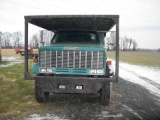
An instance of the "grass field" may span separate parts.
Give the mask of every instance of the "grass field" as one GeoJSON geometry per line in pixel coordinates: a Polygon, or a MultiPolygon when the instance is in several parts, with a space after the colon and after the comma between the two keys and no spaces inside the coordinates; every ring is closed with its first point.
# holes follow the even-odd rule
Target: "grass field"
{"type": "MultiPolygon", "coordinates": [[[[141,52],[133,51],[135,52],[130,51],[132,52],[128,51],[120,51],[120,61],[129,63],[134,64],[147,66],[152,67],[160,67],[160,52],[141,52]]],[[[107,56],[110,58],[114,59],[115,57],[114,51],[107,51],[107,56]]]]}
{"type": "Polygon", "coordinates": [[[1,51],[1,55],[4,56],[16,56],[18,54],[16,54],[14,49],[2,49],[1,51]]]}
{"type": "MultiPolygon", "coordinates": [[[[37,105],[38,107],[38,103],[34,100],[34,81],[26,81],[25,82],[23,72],[24,74],[24,65],[22,62],[21,64],[17,64],[9,67],[0,68],[0,119],[4,119],[9,117],[13,118],[19,114],[22,113],[22,114],[27,112],[29,110],[35,109],[37,105]]],[[[2,63],[0,64],[7,64],[7,62],[5,61],[3,61],[3,57],[12,56],[19,56],[21,60],[22,59],[24,58],[19,55],[17,55],[13,49],[2,49],[2,63]]]]}
{"type": "MultiPolygon", "coordinates": [[[[52,109],[49,107],[54,105],[52,104],[58,104],[49,102],[44,104],[40,104],[35,100],[34,93],[34,81],[25,81],[24,78],[24,63],[20,63],[9,67],[0,68],[0,119],[4,119],[8,118],[15,119],[19,116],[24,116],[30,113],[36,113],[34,112],[41,113],[43,110],[52,109]]],[[[151,66],[160,66],[160,53],[156,52],[120,52],[120,60],[122,61],[131,63],[136,64],[151,66]]],[[[21,60],[24,57],[20,57],[20,55],[15,54],[15,52],[12,48],[12,50],[7,49],[3,49],[2,52],[2,62],[3,60],[3,56],[19,56],[21,60]]],[[[109,58],[114,58],[114,52],[108,52],[107,54],[109,58]]],[[[30,69],[32,64],[32,60],[29,60],[30,65],[30,69]]]]}

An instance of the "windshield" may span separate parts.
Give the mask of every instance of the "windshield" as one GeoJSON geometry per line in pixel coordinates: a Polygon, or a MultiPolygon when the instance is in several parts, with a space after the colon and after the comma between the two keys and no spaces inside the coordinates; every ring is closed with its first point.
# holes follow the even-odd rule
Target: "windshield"
{"type": "Polygon", "coordinates": [[[96,32],[92,31],[60,31],[56,33],[51,42],[52,44],[57,43],[78,43],[89,44],[87,43],[91,44],[95,44],[100,43],[100,41],[98,37],[98,34],[96,32]]]}

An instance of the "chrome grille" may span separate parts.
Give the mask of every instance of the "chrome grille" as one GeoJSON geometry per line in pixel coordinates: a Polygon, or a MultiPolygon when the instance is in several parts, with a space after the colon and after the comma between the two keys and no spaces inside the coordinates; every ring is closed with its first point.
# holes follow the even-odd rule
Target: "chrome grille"
{"type": "Polygon", "coordinates": [[[102,55],[104,54],[103,52],[91,51],[41,51],[40,54],[40,67],[46,67],[63,68],[82,68],[99,69],[103,69],[104,56],[102,55]]]}

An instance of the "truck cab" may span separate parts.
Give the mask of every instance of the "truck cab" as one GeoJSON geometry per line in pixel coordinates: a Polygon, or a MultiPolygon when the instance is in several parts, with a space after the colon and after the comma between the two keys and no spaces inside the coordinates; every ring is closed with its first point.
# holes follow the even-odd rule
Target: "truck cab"
{"type": "Polygon", "coordinates": [[[97,32],[96,31],[78,30],[62,30],[56,32],[52,40],[51,41],[50,45],[40,47],[39,50],[40,51],[39,56],[39,61],[38,65],[33,66],[32,70],[33,70],[32,74],[43,75],[49,75],[47,74],[54,75],[64,75],[93,76],[104,76],[108,77],[110,76],[106,76],[106,72],[110,72],[106,70],[106,51],[104,47],[101,42],[100,38],[97,32]]]}
{"type": "MultiPolygon", "coordinates": [[[[104,39],[106,32],[102,30],[107,30],[111,28],[115,24],[117,24],[117,28],[119,31],[117,20],[118,16],[76,16],[48,16],[49,21],[46,20],[46,16],[28,16],[25,18],[31,18],[26,21],[25,27],[28,27],[28,23],[36,24],[41,27],[49,29],[53,29],[55,34],[51,40],[49,45],[41,46],[39,49],[39,51],[37,63],[34,64],[32,68],[32,74],[36,76],[31,76],[28,72],[28,68],[27,66],[28,62],[25,58],[25,79],[35,79],[35,97],[38,102],[44,102],[48,101],[51,92],[58,93],[100,93],[100,98],[101,104],[108,105],[110,100],[110,91],[111,93],[110,86],[111,88],[110,82],[118,81],[118,52],[119,48],[117,43],[116,56],[117,54],[116,61],[116,71],[115,76],[109,68],[110,64],[107,63],[107,57],[106,50],[104,47],[104,39]],[[94,23],[98,23],[97,18],[102,18],[106,23],[106,20],[112,20],[110,24],[112,25],[109,28],[105,29],[101,26],[99,28],[99,24],[88,24],[85,18],[90,18],[89,21],[94,23]],[[45,22],[46,23],[41,19],[44,18],[45,22]],[[55,22],[50,23],[51,20],[55,22]],[[71,17],[73,19],[67,19],[71,17]],[[49,23],[52,26],[48,26],[49,23]],[[40,22],[36,21],[40,20],[40,22]]],[[[27,37],[26,35],[25,43],[27,44],[27,37]]],[[[24,56],[27,57],[27,52],[24,56]]],[[[118,41],[119,36],[116,40],[118,41]]],[[[28,31],[28,29],[25,30],[28,31]]],[[[116,33],[119,34],[119,32],[116,33]]]]}

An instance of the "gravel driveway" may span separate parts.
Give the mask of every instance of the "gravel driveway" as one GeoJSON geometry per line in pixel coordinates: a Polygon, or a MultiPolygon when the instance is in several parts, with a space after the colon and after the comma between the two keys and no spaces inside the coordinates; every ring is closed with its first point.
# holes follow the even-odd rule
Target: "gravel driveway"
{"type": "MultiPolygon", "coordinates": [[[[50,101],[52,105],[46,112],[45,110],[43,115],[36,114],[36,113],[26,117],[24,117],[24,119],[29,120],[39,120],[43,119],[48,120],[100,120],[142,120],[159,120],[160,118],[160,78],[160,69],[149,68],[147,67],[141,66],[137,66],[124,63],[120,63],[120,78],[118,83],[113,83],[112,86],[112,97],[109,106],[102,106],[99,102],[99,95],[97,94],[53,94],[50,101]]],[[[47,106],[47,103],[43,103],[46,104],[47,106]]]]}

